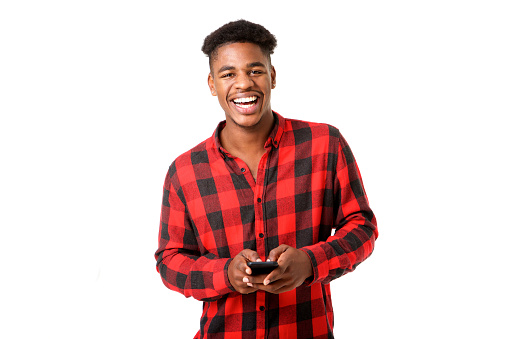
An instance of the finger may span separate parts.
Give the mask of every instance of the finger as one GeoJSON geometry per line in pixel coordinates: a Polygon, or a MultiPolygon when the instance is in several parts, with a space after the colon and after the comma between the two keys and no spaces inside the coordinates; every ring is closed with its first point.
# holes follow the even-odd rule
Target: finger
{"type": "Polygon", "coordinates": [[[280,293],[285,290],[288,286],[290,282],[288,279],[282,279],[277,281],[276,281],[268,285],[260,284],[253,284],[253,287],[257,289],[272,293],[280,293]]]}
{"type": "Polygon", "coordinates": [[[267,285],[280,279],[281,279],[286,269],[286,267],[283,267],[279,266],[279,267],[275,269],[271,272],[265,277],[264,276],[263,283],[265,285],[267,285]]]}
{"type": "Polygon", "coordinates": [[[239,279],[239,286],[241,286],[244,290],[249,291],[246,293],[250,293],[253,292],[257,290],[257,288],[254,288],[254,284],[250,281],[251,277],[252,276],[245,276],[241,279],[239,279]]]}
{"type": "Polygon", "coordinates": [[[278,261],[279,258],[282,253],[284,253],[289,246],[287,245],[281,245],[276,248],[270,251],[267,261],[278,261]]]}
{"type": "Polygon", "coordinates": [[[243,280],[244,284],[245,282],[247,286],[252,287],[253,287],[253,284],[250,282],[248,277],[244,277],[243,280]]]}
{"type": "Polygon", "coordinates": [[[274,288],[271,293],[278,294],[289,291],[294,289],[294,287],[289,283],[285,283],[279,286],[275,287],[274,288]]]}
{"type": "Polygon", "coordinates": [[[254,251],[249,249],[245,249],[240,253],[244,260],[241,260],[241,265],[239,269],[249,275],[253,274],[252,273],[252,269],[247,266],[247,262],[254,261],[262,261],[259,256],[257,252],[254,251]]]}
{"type": "Polygon", "coordinates": [[[258,290],[257,289],[250,286],[243,286],[245,287],[241,287],[239,292],[243,294],[249,294],[254,292],[258,290]]]}
{"type": "Polygon", "coordinates": [[[258,261],[262,261],[259,256],[257,252],[254,251],[249,249],[246,249],[241,252],[243,257],[249,261],[253,262],[258,261]]]}
{"type": "Polygon", "coordinates": [[[236,270],[237,269],[243,273],[247,274],[251,274],[252,273],[251,270],[247,265],[247,262],[244,257],[243,259],[238,260],[238,262],[236,266],[236,270]]]}
{"type": "Polygon", "coordinates": [[[287,270],[289,262],[287,253],[289,253],[287,250],[292,247],[285,245],[283,246],[286,246],[284,250],[279,256],[277,261],[278,263],[278,268],[277,268],[270,273],[266,278],[264,282],[265,285],[271,284],[270,283],[280,279],[287,270]]]}
{"type": "Polygon", "coordinates": [[[245,280],[242,281],[247,282],[254,284],[263,284],[264,278],[265,280],[266,275],[252,275],[250,276],[244,277],[245,280]]]}

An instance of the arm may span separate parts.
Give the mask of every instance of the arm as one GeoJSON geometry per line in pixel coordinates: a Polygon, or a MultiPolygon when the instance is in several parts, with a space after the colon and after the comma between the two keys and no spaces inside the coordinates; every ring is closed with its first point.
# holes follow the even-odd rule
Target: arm
{"type": "Polygon", "coordinates": [[[160,274],[163,282],[168,288],[189,297],[204,301],[210,301],[218,299],[234,290],[228,279],[228,268],[231,258],[219,258],[209,252],[203,256],[200,252],[196,234],[186,206],[182,190],[179,186],[174,162],[170,168],[165,180],[160,222],[159,239],[159,246],[155,254],[157,262],[157,270],[160,274]]]}
{"type": "Polygon", "coordinates": [[[373,252],[375,239],[379,236],[375,217],[369,206],[363,185],[360,173],[353,155],[345,139],[339,134],[338,157],[336,171],[334,178],[334,203],[335,233],[326,240],[300,249],[308,254],[313,267],[313,277],[311,283],[328,283],[332,280],[352,271],[373,252]]]}
{"type": "Polygon", "coordinates": [[[326,240],[315,244],[297,249],[284,244],[272,250],[267,258],[272,261],[278,261],[279,267],[266,276],[247,277],[250,286],[273,293],[281,293],[292,290],[305,282],[309,284],[317,282],[325,284],[353,270],[372,253],[375,239],[378,235],[375,218],[369,206],[357,165],[348,145],[339,132],[337,141],[331,150],[339,150],[333,179],[334,197],[334,225],[337,231],[326,240]]]}

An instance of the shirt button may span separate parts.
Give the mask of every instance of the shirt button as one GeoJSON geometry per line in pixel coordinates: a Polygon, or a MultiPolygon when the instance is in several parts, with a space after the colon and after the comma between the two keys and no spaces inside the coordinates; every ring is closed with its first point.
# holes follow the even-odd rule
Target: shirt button
{"type": "Polygon", "coordinates": [[[260,203],[262,201],[261,198],[258,198],[257,201],[258,202],[260,203]]]}
{"type": "Polygon", "coordinates": [[[264,234],[263,233],[259,233],[259,237],[262,238],[264,237],[264,234]]]}
{"type": "Polygon", "coordinates": [[[265,307],[264,306],[260,306],[259,309],[260,311],[264,311],[265,309],[265,307]]]}

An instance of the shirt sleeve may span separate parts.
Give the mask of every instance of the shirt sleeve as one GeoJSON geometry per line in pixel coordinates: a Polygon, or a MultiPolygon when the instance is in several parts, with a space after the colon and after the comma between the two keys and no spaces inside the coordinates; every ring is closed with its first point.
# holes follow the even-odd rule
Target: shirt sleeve
{"type": "Polygon", "coordinates": [[[369,205],[359,170],[354,157],[345,139],[339,134],[338,153],[336,171],[334,175],[334,221],[335,233],[326,240],[306,247],[301,248],[309,255],[312,263],[314,275],[309,283],[328,283],[332,280],[352,271],[371,254],[374,248],[374,243],[378,235],[376,219],[369,205]]]}
{"type": "Polygon", "coordinates": [[[182,190],[179,186],[176,178],[175,163],[173,163],[166,176],[163,193],[158,241],[159,246],[155,254],[157,262],[157,269],[166,287],[182,294],[186,297],[191,297],[203,301],[211,301],[216,300],[229,293],[235,291],[228,279],[227,271],[231,258],[220,258],[210,253],[203,255],[200,252],[192,221],[189,216],[182,190]]]}

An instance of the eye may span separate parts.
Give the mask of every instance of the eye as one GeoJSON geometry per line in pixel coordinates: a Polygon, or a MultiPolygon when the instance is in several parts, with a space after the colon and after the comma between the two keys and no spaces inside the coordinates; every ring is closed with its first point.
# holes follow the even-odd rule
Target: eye
{"type": "Polygon", "coordinates": [[[263,72],[259,70],[252,70],[251,73],[254,74],[262,74],[263,72]]]}
{"type": "Polygon", "coordinates": [[[232,73],[227,73],[222,75],[221,74],[221,78],[226,78],[234,76],[234,74],[232,73]]]}

